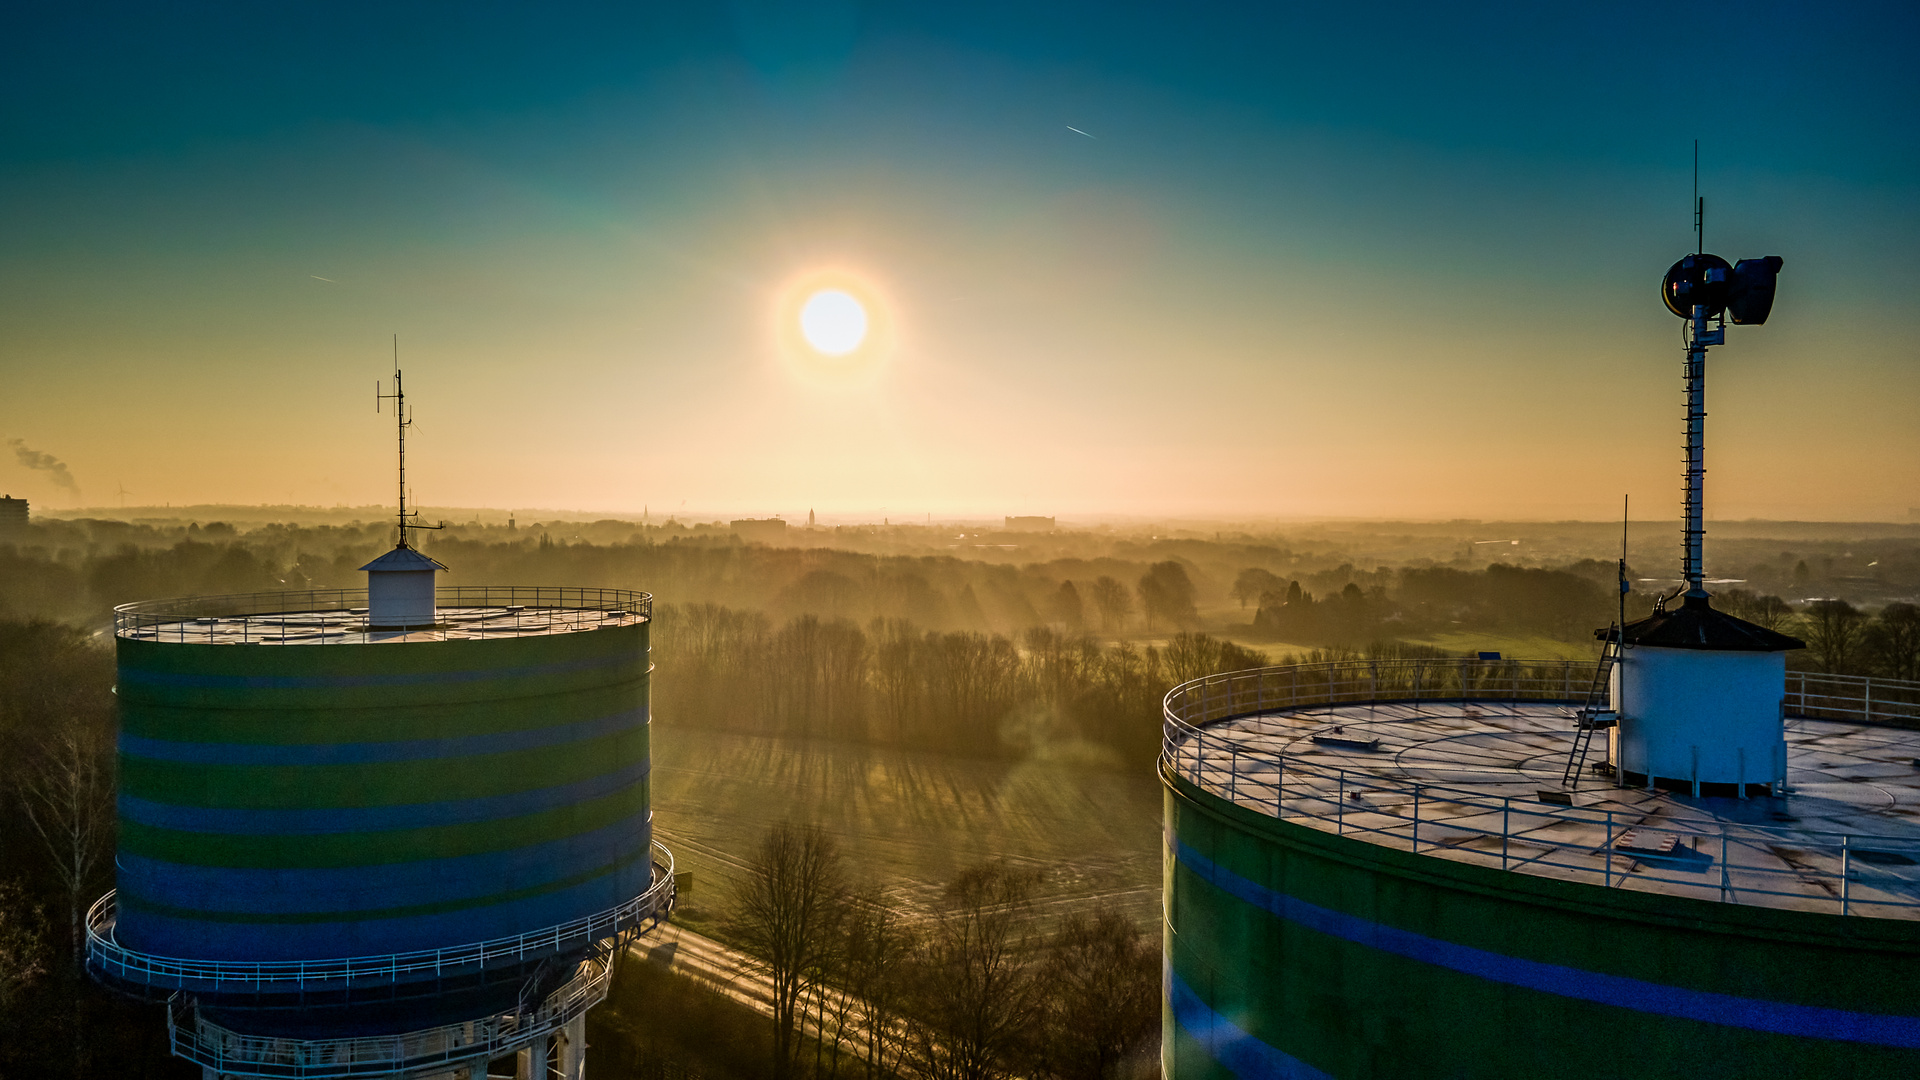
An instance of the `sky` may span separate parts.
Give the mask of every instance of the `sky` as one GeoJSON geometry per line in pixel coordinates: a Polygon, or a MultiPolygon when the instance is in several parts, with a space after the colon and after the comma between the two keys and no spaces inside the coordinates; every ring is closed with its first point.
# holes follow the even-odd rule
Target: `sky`
{"type": "Polygon", "coordinates": [[[1629,493],[1639,516],[1678,516],[1682,427],[1680,324],[1658,301],[1661,274],[1692,246],[1695,139],[1709,252],[1786,259],[1772,320],[1732,329],[1707,362],[1708,516],[1905,521],[1920,497],[1920,64],[1920,8],[1895,4],[1510,5],[942,4],[740,1],[729,4],[13,4],[0,19],[0,489],[48,509],[201,503],[368,504],[391,496],[394,417],[374,407],[397,350],[414,416],[408,474],[421,505],[837,516],[1611,518],[1629,493]],[[858,297],[870,332],[852,356],[822,356],[797,332],[799,304],[822,287],[858,297]]]}

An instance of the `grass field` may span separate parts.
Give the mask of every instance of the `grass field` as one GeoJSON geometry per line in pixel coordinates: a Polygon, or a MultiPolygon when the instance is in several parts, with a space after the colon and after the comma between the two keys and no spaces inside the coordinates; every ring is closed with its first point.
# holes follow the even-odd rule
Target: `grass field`
{"type": "Polygon", "coordinates": [[[677,920],[703,932],[715,924],[745,855],[768,827],[784,819],[818,824],[838,840],[856,876],[879,882],[902,907],[923,910],[958,869],[995,856],[1044,873],[1040,902],[1049,907],[1108,896],[1146,927],[1158,928],[1160,890],[1161,789],[1150,769],[1131,773],[1064,760],[999,762],[853,745],[766,738],[656,724],[654,731],[653,796],[657,837],[673,849],[678,870],[695,875],[677,920]]]}
{"type": "MultiPolygon", "coordinates": [[[[654,727],[653,795],[657,836],[673,849],[679,870],[694,875],[677,920],[700,932],[712,932],[743,859],[767,828],[784,819],[820,825],[838,840],[856,876],[880,883],[902,908],[924,910],[958,869],[995,857],[1043,871],[1042,903],[1056,905],[1109,896],[1146,928],[1158,928],[1161,872],[1161,789],[1150,768],[1123,770],[1109,762],[1092,764],[1068,752],[1014,763],[860,745],[761,737],[664,724],[654,727]]],[[[1542,637],[1461,633],[1424,638],[1419,642],[1451,650],[1497,650],[1510,657],[1590,659],[1596,647],[1542,637]]]]}
{"type": "Polygon", "coordinates": [[[1546,636],[1487,633],[1475,631],[1462,631],[1408,639],[1408,643],[1432,646],[1454,652],[1499,651],[1505,658],[1597,660],[1600,647],[1598,641],[1569,642],[1546,636]]]}

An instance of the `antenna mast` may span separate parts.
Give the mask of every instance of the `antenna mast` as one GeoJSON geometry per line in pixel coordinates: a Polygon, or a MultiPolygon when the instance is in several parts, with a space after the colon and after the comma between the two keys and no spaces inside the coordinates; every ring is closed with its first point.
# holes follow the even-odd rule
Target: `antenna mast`
{"type": "Polygon", "coordinates": [[[397,548],[409,548],[408,529],[440,529],[445,525],[423,525],[418,522],[419,512],[407,510],[408,492],[405,460],[406,452],[405,441],[406,431],[412,424],[412,417],[405,407],[402,373],[397,360],[397,333],[393,341],[395,391],[391,394],[382,394],[376,381],[376,412],[380,409],[380,400],[393,400],[395,404],[398,453],[398,523],[399,535],[397,548]]]}
{"type": "MultiPolygon", "coordinates": [[[[1624,635],[1626,607],[1626,598],[1630,590],[1630,585],[1627,574],[1628,525],[1630,518],[1630,495],[1623,495],[1622,543],[1617,572],[1617,586],[1619,609],[1619,625],[1624,635]]],[[[1624,650],[1624,636],[1620,647],[1624,650]]]]}
{"type": "Polygon", "coordinates": [[[1694,142],[1694,197],[1695,207],[1696,255],[1704,252],[1703,232],[1704,220],[1704,200],[1699,193],[1699,143],[1697,138],[1694,142]]]}

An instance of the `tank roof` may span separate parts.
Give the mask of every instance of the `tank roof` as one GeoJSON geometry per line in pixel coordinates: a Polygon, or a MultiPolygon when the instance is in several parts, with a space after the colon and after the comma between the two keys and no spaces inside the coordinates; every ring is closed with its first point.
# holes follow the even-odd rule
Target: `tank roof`
{"type": "Polygon", "coordinates": [[[434,626],[398,630],[377,630],[368,625],[368,593],[363,589],[180,598],[129,604],[116,608],[116,636],[124,639],[193,644],[367,644],[507,638],[576,632],[650,621],[652,595],[636,591],[548,587],[443,586],[439,589],[434,626]]]}
{"type": "MultiPolygon", "coordinates": [[[[1625,625],[1624,641],[1629,645],[1712,651],[1777,652],[1805,648],[1804,641],[1713,609],[1706,597],[1687,597],[1679,609],[1658,610],[1647,618],[1625,625]]],[[[1596,631],[1596,638],[1611,640],[1613,631],[1609,628],[1596,631]]]]}
{"type": "Polygon", "coordinates": [[[1785,797],[1708,797],[1614,786],[1611,778],[1589,777],[1571,793],[1561,785],[1578,706],[1551,702],[1420,701],[1314,705],[1239,717],[1193,729],[1168,747],[1166,769],[1250,810],[1383,846],[1530,874],[1632,890],[1810,911],[1920,920],[1920,731],[1799,717],[1788,721],[1789,781],[1785,797]]]}

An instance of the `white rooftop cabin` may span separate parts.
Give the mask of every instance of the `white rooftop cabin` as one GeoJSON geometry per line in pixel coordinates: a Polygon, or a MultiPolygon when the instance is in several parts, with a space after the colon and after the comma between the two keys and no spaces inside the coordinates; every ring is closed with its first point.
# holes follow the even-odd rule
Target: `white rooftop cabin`
{"type": "Polygon", "coordinates": [[[360,568],[368,574],[368,623],[372,630],[398,630],[432,627],[436,620],[436,571],[448,569],[443,564],[403,544],[360,568]]]}

